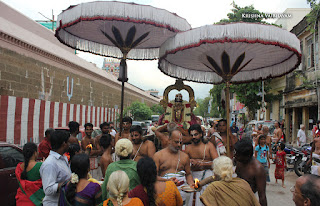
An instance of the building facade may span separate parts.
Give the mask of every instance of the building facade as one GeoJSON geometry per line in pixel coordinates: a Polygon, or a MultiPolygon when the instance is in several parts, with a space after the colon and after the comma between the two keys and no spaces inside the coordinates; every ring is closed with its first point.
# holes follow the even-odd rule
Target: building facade
{"type": "Polygon", "coordinates": [[[318,29],[316,29],[314,33],[308,29],[309,25],[305,16],[291,31],[293,33],[299,38],[302,56],[302,62],[300,66],[297,70],[286,77],[286,87],[284,91],[284,104],[286,121],[285,125],[286,129],[286,133],[292,142],[295,142],[298,131],[301,123],[306,126],[307,136],[311,139],[311,131],[317,120],[318,116],[318,97],[317,93],[320,75],[319,68],[319,52],[318,29]]]}

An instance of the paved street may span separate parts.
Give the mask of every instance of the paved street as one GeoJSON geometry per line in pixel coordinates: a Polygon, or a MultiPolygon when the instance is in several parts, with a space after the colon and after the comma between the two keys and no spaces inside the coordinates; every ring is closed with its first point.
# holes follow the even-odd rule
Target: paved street
{"type": "Polygon", "coordinates": [[[271,182],[267,185],[267,195],[268,205],[271,206],[291,206],[295,204],[292,200],[292,192],[290,192],[290,188],[294,185],[296,180],[298,177],[295,173],[294,171],[289,171],[285,173],[285,184],[286,188],[282,188],[281,185],[281,180],[279,181],[278,179],[278,184],[275,184],[274,172],[275,168],[275,164],[271,164],[271,167],[269,171],[270,177],[271,182]]]}

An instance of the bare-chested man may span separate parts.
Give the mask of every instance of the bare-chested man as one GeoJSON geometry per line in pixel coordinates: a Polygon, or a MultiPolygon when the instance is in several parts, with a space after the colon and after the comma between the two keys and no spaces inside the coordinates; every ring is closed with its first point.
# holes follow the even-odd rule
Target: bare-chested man
{"type": "Polygon", "coordinates": [[[84,125],[85,131],[85,136],[81,142],[81,147],[83,151],[88,151],[86,147],[90,144],[92,145],[92,150],[91,148],[89,156],[96,156],[100,154],[101,152],[101,150],[98,150],[96,146],[96,142],[92,139],[91,135],[93,131],[93,125],[91,123],[87,123],[84,125]]]}
{"type": "MultiPolygon", "coordinates": [[[[218,136],[216,132],[210,140],[215,146],[217,149],[220,155],[226,155],[227,151],[226,152],[227,146],[227,122],[225,119],[221,119],[218,123],[218,136]]],[[[229,144],[230,148],[230,152],[229,156],[232,160],[233,159],[233,155],[234,147],[235,143],[238,141],[237,137],[232,134],[230,130],[230,128],[228,128],[229,130],[229,134],[230,140],[229,144]]]]}
{"type": "Polygon", "coordinates": [[[122,130],[121,135],[120,137],[120,132],[117,133],[115,137],[115,141],[114,144],[116,144],[116,142],[120,139],[125,138],[130,139],[130,129],[132,125],[132,119],[129,117],[123,117],[122,120],[122,126],[123,132],[122,130]]]}
{"type": "Polygon", "coordinates": [[[157,138],[160,140],[162,149],[163,148],[166,148],[169,144],[169,132],[175,129],[179,130],[182,134],[182,140],[183,144],[190,143],[192,138],[193,137],[190,137],[187,130],[184,130],[184,129],[173,122],[168,123],[170,124],[165,124],[159,127],[154,131],[157,138]]]}
{"type": "Polygon", "coordinates": [[[100,165],[103,176],[101,177],[105,177],[105,172],[109,164],[113,162],[112,159],[112,138],[110,134],[104,134],[100,137],[99,142],[100,140],[100,145],[103,151],[103,153],[100,159],[100,165]]]}
{"type": "Polygon", "coordinates": [[[307,163],[310,164],[312,160],[311,173],[312,174],[320,176],[320,137],[319,135],[315,135],[317,136],[313,139],[311,155],[309,162],[307,163]]]}
{"type": "MultiPolygon", "coordinates": [[[[213,144],[209,142],[204,143],[203,132],[199,124],[191,125],[188,131],[192,139],[192,144],[187,146],[185,151],[189,156],[191,164],[192,176],[194,178],[196,178],[201,181],[202,180],[213,175],[212,168],[213,160],[219,156],[213,144]]],[[[196,205],[201,205],[199,197],[204,191],[207,187],[202,187],[201,191],[197,192],[196,197],[192,196],[190,197],[189,204],[191,206],[194,197],[196,201],[196,205]]]]}
{"type": "Polygon", "coordinates": [[[79,133],[79,126],[80,126],[78,122],[72,121],[71,120],[68,124],[70,135],[70,137],[68,141],[71,144],[78,144],[79,146],[79,140],[78,142],[77,136],[79,133]]]}
{"type": "Polygon", "coordinates": [[[255,145],[258,140],[258,136],[259,136],[263,133],[262,128],[262,124],[258,124],[258,125],[256,130],[255,125],[252,125],[253,129],[252,136],[253,145],[255,145]]]}
{"type": "Polygon", "coordinates": [[[273,136],[275,139],[275,143],[282,142],[284,143],[283,133],[281,128],[280,127],[279,122],[276,121],[274,124],[275,128],[274,132],[274,136],[273,136]]]}
{"type": "Polygon", "coordinates": [[[159,151],[155,154],[153,158],[156,164],[157,168],[158,176],[159,176],[165,179],[171,179],[175,181],[177,185],[183,200],[185,201],[189,199],[189,194],[182,191],[181,186],[186,182],[189,186],[193,185],[193,180],[191,172],[190,163],[190,159],[188,155],[184,152],[180,151],[182,143],[182,133],[178,130],[174,130],[169,133],[169,146],[159,151]]]}
{"type": "Polygon", "coordinates": [[[142,137],[143,131],[140,125],[135,125],[130,128],[131,139],[133,146],[133,152],[131,156],[132,160],[136,161],[137,162],[143,157],[148,156],[151,158],[152,158],[156,151],[156,150],[155,146],[153,142],[146,139],[143,140],[142,137]]]}
{"type": "Polygon", "coordinates": [[[241,178],[247,181],[251,187],[251,188],[254,193],[258,192],[259,200],[261,206],[267,206],[266,191],[266,173],[263,166],[257,159],[253,157],[253,147],[251,141],[245,140],[240,140],[235,144],[235,148],[236,154],[235,152],[236,168],[236,174],[241,178]]]}
{"type": "MultiPolygon", "coordinates": [[[[102,136],[103,135],[110,134],[110,127],[109,123],[105,122],[104,122],[100,124],[100,129],[102,133],[102,134],[96,136],[95,139],[96,145],[98,150],[101,150],[101,155],[102,153],[102,151],[100,143],[100,139],[102,136]]],[[[114,138],[112,142],[111,143],[113,147],[114,144],[114,138]]]]}

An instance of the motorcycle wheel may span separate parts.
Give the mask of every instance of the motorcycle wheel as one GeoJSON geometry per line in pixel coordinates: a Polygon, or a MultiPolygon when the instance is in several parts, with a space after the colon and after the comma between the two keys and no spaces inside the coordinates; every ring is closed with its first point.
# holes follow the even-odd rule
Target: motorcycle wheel
{"type": "Polygon", "coordinates": [[[311,174],[311,165],[308,165],[306,164],[303,169],[305,175],[306,174],[311,174]]]}
{"type": "Polygon", "coordinates": [[[303,172],[304,170],[302,165],[303,163],[301,158],[299,158],[299,159],[295,161],[294,166],[294,170],[297,176],[299,176],[299,177],[303,175],[303,172]]]}

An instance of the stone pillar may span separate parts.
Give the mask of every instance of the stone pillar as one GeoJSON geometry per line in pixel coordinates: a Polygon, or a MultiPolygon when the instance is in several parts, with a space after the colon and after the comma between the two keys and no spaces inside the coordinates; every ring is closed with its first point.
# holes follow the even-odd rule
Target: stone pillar
{"type": "Polygon", "coordinates": [[[289,141],[290,133],[290,128],[289,121],[290,123],[289,116],[289,108],[286,108],[285,111],[285,132],[284,130],[286,137],[286,141],[289,141]]]}
{"type": "MultiPolygon", "coordinates": [[[[302,110],[302,124],[306,125],[305,126],[305,131],[307,138],[309,134],[309,132],[308,134],[309,126],[309,108],[307,107],[303,107],[302,110]]],[[[300,130],[300,127],[299,128],[300,130]]]]}
{"type": "MultiPolygon", "coordinates": [[[[271,116],[270,118],[270,103],[267,103],[267,107],[265,113],[265,120],[270,120],[271,116]]],[[[271,103],[272,105],[272,102],[271,103]]]]}
{"type": "Polygon", "coordinates": [[[298,116],[297,112],[298,114],[297,108],[293,108],[292,121],[292,137],[291,144],[295,144],[294,143],[296,140],[297,132],[299,127],[298,122],[298,116]]]}

